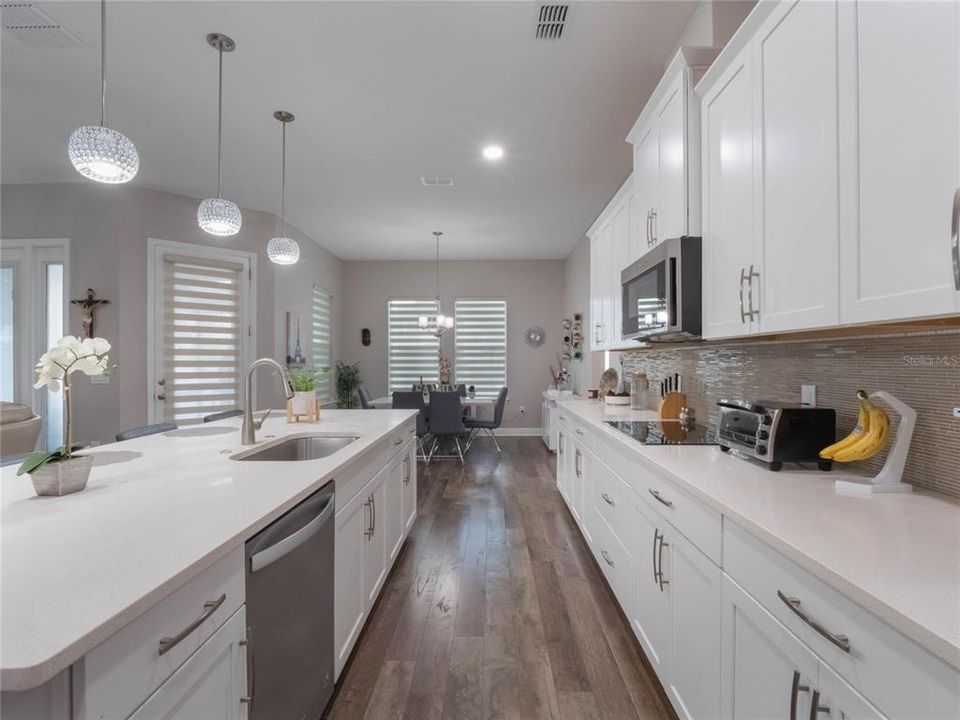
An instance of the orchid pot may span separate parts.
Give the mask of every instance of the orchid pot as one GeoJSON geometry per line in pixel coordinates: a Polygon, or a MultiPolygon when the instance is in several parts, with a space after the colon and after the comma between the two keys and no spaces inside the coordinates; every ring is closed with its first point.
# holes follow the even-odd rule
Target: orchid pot
{"type": "Polygon", "coordinates": [[[71,335],[59,339],[56,344],[41,356],[36,366],[37,381],[34,385],[35,390],[46,387],[55,392],[62,388],[64,407],[64,445],[54,450],[32,454],[20,465],[17,475],[29,474],[36,494],[43,496],[60,496],[83,490],[86,486],[93,461],[93,456],[75,455],[74,451],[79,447],[72,442],[72,386],[71,375],[78,370],[89,376],[102,375],[112,370],[108,357],[110,343],[102,338],[86,338],[82,340],[71,335]]]}

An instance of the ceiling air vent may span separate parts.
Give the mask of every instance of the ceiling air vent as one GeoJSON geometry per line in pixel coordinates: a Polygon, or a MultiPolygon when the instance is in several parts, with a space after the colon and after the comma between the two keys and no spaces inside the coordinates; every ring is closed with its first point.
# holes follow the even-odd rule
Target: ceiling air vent
{"type": "Polygon", "coordinates": [[[422,175],[420,178],[422,186],[427,187],[452,187],[454,184],[454,177],[450,175],[422,175]]]}
{"type": "Polygon", "coordinates": [[[37,7],[36,3],[24,2],[2,2],[0,6],[0,20],[4,29],[9,31],[25,45],[37,47],[74,47],[82,45],[80,37],[74,32],[37,7]]]}
{"type": "Polygon", "coordinates": [[[569,5],[563,4],[546,4],[540,6],[536,34],[536,39],[556,40],[561,38],[564,28],[569,9],[569,5]]]}

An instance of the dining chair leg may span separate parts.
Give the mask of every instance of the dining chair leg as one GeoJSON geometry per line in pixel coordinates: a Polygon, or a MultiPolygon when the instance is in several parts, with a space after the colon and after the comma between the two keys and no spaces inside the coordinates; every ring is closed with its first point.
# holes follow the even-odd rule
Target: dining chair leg
{"type": "Polygon", "coordinates": [[[465,465],[459,437],[455,436],[454,437],[460,461],[462,466],[465,465]]]}
{"type": "Polygon", "coordinates": [[[477,429],[473,428],[468,430],[467,439],[466,444],[464,448],[464,452],[468,452],[470,449],[474,440],[478,433],[477,429]]]}
{"type": "Polygon", "coordinates": [[[427,460],[427,455],[423,443],[422,438],[417,437],[417,441],[419,452],[420,459],[422,459],[426,464],[427,460]]]}
{"type": "Polygon", "coordinates": [[[488,429],[488,432],[495,444],[498,454],[502,455],[502,451],[494,432],[492,429],[488,429]]]}
{"type": "Polygon", "coordinates": [[[435,435],[433,444],[429,455],[426,460],[425,465],[429,465],[433,458],[435,452],[437,448],[439,440],[435,435]]]}

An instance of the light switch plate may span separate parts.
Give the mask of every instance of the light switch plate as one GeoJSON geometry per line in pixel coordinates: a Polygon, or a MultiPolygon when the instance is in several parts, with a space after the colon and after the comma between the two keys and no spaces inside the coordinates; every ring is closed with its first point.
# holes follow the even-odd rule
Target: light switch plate
{"type": "Polygon", "coordinates": [[[801,385],[801,402],[804,406],[815,407],[816,405],[816,385],[801,385]]]}
{"type": "Polygon", "coordinates": [[[957,407],[953,408],[953,417],[956,418],[960,419],[960,407],[957,407]]]}

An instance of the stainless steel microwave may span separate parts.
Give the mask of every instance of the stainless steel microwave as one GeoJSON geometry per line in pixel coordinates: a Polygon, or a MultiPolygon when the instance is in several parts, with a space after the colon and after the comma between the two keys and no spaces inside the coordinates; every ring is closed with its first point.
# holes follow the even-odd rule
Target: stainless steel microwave
{"type": "Polygon", "coordinates": [[[701,333],[701,237],[684,236],[663,241],[621,272],[622,290],[622,330],[624,338],[654,341],[680,341],[699,338],[701,333]]]}

